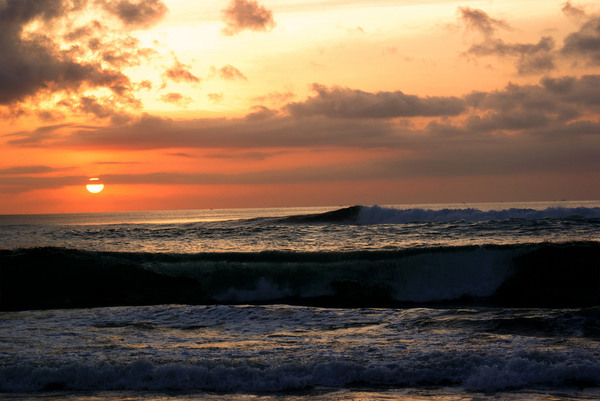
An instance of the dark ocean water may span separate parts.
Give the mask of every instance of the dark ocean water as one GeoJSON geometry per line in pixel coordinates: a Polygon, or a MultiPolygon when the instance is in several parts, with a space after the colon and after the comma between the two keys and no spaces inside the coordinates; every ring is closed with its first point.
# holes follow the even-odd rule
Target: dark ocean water
{"type": "Polygon", "coordinates": [[[560,202],[556,203],[501,204],[174,211],[63,215],[0,216],[0,398],[119,399],[125,398],[192,399],[429,399],[600,399],[600,202],[560,202]]]}

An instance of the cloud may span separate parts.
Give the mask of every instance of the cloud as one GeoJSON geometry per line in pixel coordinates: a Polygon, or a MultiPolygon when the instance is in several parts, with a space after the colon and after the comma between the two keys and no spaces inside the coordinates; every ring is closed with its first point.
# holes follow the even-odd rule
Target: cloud
{"type": "Polygon", "coordinates": [[[584,58],[594,65],[600,65],[600,17],[595,17],[584,23],[579,31],[572,33],[565,38],[563,47],[561,50],[562,54],[567,55],[576,55],[584,58]]]}
{"type": "Polygon", "coordinates": [[[37,165],[31,165],[29,166],[18,166],[0,169],[0,175],[21,175],[36,174],[40,174],[57,171],[57,170],[49,166],[37,165]]]}
{"type": "Polygon", "coordinates": [[[161,20],[169,10],[161,0],[103,0],[99,2],[107,12],[114,15],[126,26],[139,27],[146,28],[161,20]]]}
{"type": "Polygon", "coordinates": [[[488,14],[481,10],[468,7],[459,7],[458,11],[463,22],[468,29],[475,30],[487,36],[494,34],[498,28],[506,29],[510,29],[510,26],[504,21],[492,18],[488,14]]]}
{"type": "MultiPolygon", "coordinates": [[[[262,160],[278,152],[300,153],[331,149],[352,149],[363,156],[351,162],[337,162],[333,157],[329,164],[313,166],[309,160],[299,167],[275,169],[271,164],[259,165],[251,172],[219,174],[207,173],[194,174],[165,172],[157,165],[155,171],[147,174],[108,175],[102,177],[115,183],[181,185],[219,184],[226,185],[295,183],[355,180],[396,179],[423,177],[480,177],[511,174],[574,173],[591,173],[600,169],[600,122],[597,118],[597,111],[600,106],[600,75],[543,77],[538,84],[526,85],[509,84],[501,90],[472,92],[458,98],[462,113],[451,118],[422,110],[431,110],[426,97],[411,98],[413,111],[405,119],[415,117],[426,124],[402,124],[392,112],[387,118],[342,118],[350,109],[371,116],[364,104],[378,104],[385,108],[388,97],[404,99],[402,92],[391,92],[379,99],[378,94],[338,88],[322,88],[326,95],[336,95],[328,101],[341,106],[335,113],[325,112],[304,115],[300,118],[257,105],[246,118],[209,118],[193,120],[175,120],[146,114],[126,123],[102,127],[66,125],[50,125],[31,131],[11,134],[13,146],[35,146],[95,149],[172,149],[172,155],[186,157],[198,149],[205,153],[211,148],[215,151],[213,157],[262,160]]],[[[76,177],[21,177],[36,171],[36,165],[0,170],[0,187],[15,191],[66,185],[80,185],[76,177]]],[[[323,102],[319,95],[300,103],[312,110],[323,102]]]]}
{"type": "Polygon", "coordinates": [[[382,118],[428,116],[450,116],[457,115],[465,111],[465,103],[462,99],[455,97],[421,97],[414,95],[407,95],[400,91],[371,93],[347,88],[337,87],[328,88],[319,84],[313,84],[313,90],[318,94],[303,102],[289,103],[287,109],[294,117],[302,117],[320,115],[331,117],[356,119],[361,118],[382,118]]]}
{"type": "Polygon", "coordinates": [[[242,149],[299,147],[312,146],[371,147],[390,142],[393,125],[385,121],[373,122],[369,120],[346,120],[342,121],[317,116],[304,118],[300,123],[296,118],[281,116],[259,120],[242,118],[220,119],[174,120],[145,114],[125,124],[102,127],[76,127],[64,135],[55,134],[51,137],[44,137],[36,130],[14,134],[19,139],[13,139],[11,144],[29,146],[29,143],[39,145],[60,147],[120,149],[170,149],[193,148],[244,148],[242,149]]]}
{"type": "Polygon", "coordinates": [[[15,194],[30,191],[44,189],[53,189],[68,186],[83,185],[88,179],[88,177],[82,176],[0,176],[0,187],[3,193],[11,193],[15,194]]]}
{"type": "Polygon", "coordinates": [[[558,116],[566,110],[578,110],[578,114],[595,113],[600,103],[600,75],[588,75],[577,78],[570,76],[556,77],[543,77],[538,85],[520,85],[510,84],[501,90],[486,92],[472,92],[464,97],[468,105],[479,110],[507,113],[517,110],[533,113],[542,112],[548,115],[558,116]]]}
{"type": "Polygon", "coordinates": [[[286,92],[282,93],[278,92],[272,92],[262,96],[253,98],[254,101],[261,102],[267,102],[274,105],[279,105],[288,102],[295,97],[295,94],[291,92],[286,92]]]}
{"type": "Polygon", "coordinates": [[[188,105],[188,104],[192,102],[192,99],[179,93],[169,93],[162,96],[161,95],[161,99],[163,102],[170,103],[180,106],[184,107],[188,105]]]}
{"type": "Polygon", "coordinates": [[[553,37],[542,37],[539,42],[534,44],[526,43],[506,43],[500,39],[492,39],[472,46],[466,53],[467,55],[482,56],[486,56],[495,55],[501,57],[514,57],[517,61],[517,67],[520,74],[538,73],[553,70],[555,67],[553,50],[555,45],[553,37]]]}
{"type": "Polygon", "coordinates": [[[247,77],[240,71],[236,68],[230,65],[226,65],[221,68],[217,71],[215,67],[211,67],[211,75],[214,75],[218,73],[219,77],[225,80],[237,80],[235,79],[247,80],[247,77]]]}
{"type": "Polygon", "coordinates": [[[268,31],[274,28],[276,24],[273,18],[272,12],[264,7],[259,5],[257,1],[247,0],[231,0],[227,8],[223,9],[223,16],[226,27],[222,29],[222,33],[228,36],[233,36],[245,30],[260,31],[268,31]]]}
{"type": "Polygon", "coordinates": [[[163,77],[167,78],[177,83],[184,82],[194,83],[198,83],[202,80],[194,75],[189,71],[190,66],[182,63],[179,60],[175,59],[173,66],[164,72],[163,77]]]}
{"type": "Polygon", "coordinates": [[[167,155],[171,156],[187,158],[197,158],[197,156],[188,153],[180,152],[173,152],[171,153],[167,153],[167,155]]]}
{"type": "Polygon", "coordinates": [[[458,8],[462,19],[467,28],[477,30],[485,35],[485,40],[470,47],[464,54],[470,56],[479,57],[492,56],[513,59],[519,75],[546,73],[556,69],[556,61],[575,57],[583,59],[593,66],[600,65],[600,17],[596,15],[589,18],[583,8],[572,5],[568,0],[563,7],[562,12],[567,16],[576,18],[585,21],[578,31],[570,33],[564,40],[563,45],[559,50],[555,48],[555,40],[549,36],[541,37],[537,43],[507,43],[494,36],[498,27],[510,28],[506,23],[489,17],[484,11],[467,8],[458,8]]]}
{"type": "Polygon", "coordinates": [[[208,92],[207,97],[210,101],[214,103],[218,103],[222,101],[224,99],[224,95],[221,93],[209,93],[208,92]]]}
{"type": "Polygon", "coordinates": [[[180,121],[145,114],[133,119],[104,127],[65,125],[51,125],[30,131],[22,131],[8,135],[9,143],[15,146],[33,146],[111,149],[138,149],[227,148],[231,149],[339,147],[344,148],[394,148],[410,150],[430,147],[434,139],[442,144],[456,140],[488,140],[495,135],[527,135],[540,137],[565,134],[571,137],[592,135],[599,122],[590,119],[600,107],[600,75],[545,77],[537,84],[531,85],[510,84],[501,90],[472,92],[460,97],[422,97],[396,92],[367,92],[346,88],[328,88],[317,84],[317,95],[300,102],[292,102],[278,110],[256,105],[247,116],[240,118],[210,118],[180,121]],[[420,124],[410,124],[414,117],[420,124]]]}
{"type": "Polygon", "coordinates": [[[246,120],[251,121],[262,121],[271,118],[275,117],[278,113],[277,111],[268,108],[264,106],[254,106],[249,114],[246,115],[246,120]]]}
{"type": "Polygon", "coordinates": [[[62,132],[66,129],[73,128],[74,124],[66,123],[64,124],[58,124],[39,127],[31,131],[21,131],[4,136],[9,138],[16,137],[16,139],[9,139],[6,143],[10,145],[23,146],[29,147],[32,146],[39,146],[50,143],[59,139],[62,137],[62,132]]]}
{"type": "Polygon", "coordinates": [[[140,41],[136,38],[129,37],[118,41],[114,41],[108,44],[104,44],[101,46],[103,50],[101,54],[102,60],[115,67],[120,68],[131,66],[137,66],[141,64],[142,60],[149,60],[152,56],[157,54],[156,50],[149,48],[143,48],[139,46],[140,41]]]}
{"type": "Polygon", "coordinates": [[[97,97],[91,96],[81,96],[79,104],[77,109],[83,112],[92,114],[98,118],[110,118],[116,121],[123,121],[129,119],[129,116],[115,109],[113,104],[109,101],[101,103],[97,97]]]}
{"type": "Polygon", "coordinates": [[[583,8],[579,7],[573,6],[570,1],[567,1],[563,7],[562,12],[566,15],[570,17],[571,17],[579,18],[587,16],[583,8]]]}
{"type": "Polygon", "coordinates": [[[80,0],[76,1],[50,0],[42,1],[24,0],[20,1],[4,1],[0,7],[0,105],[9,105],[29,100],[36,102],[39,95],[61,94],[65,95],[90,89],[108,88],[118,97],[131,97],[131,81],[120,70],[104,67],[104,63],[118,67],[125,66],[127,57],[134,65],[136,59],[150,56],[150,49],[137,49],[138,45],[132,38],[119,38],[109,42],[101,39],[107,28],[96,20],[84,27],[75,28],[68,34],[60,34],[63,39],[72,41],[67,48],[55,40],[65,27],[73,26],[77,20],[100,4],[105,11],[115,14],[125,22],[138,26],[147,26],[141,21],[154,22],[162,15],[161,1],[153,0],[133,2],[124,0],[111,2],[105,1],[80,0]],[[33,23],[37,24],[35,31],[24,29],[33,23]],[[82,46],[81,41],[88,37],[88,46],[82,46]]]}

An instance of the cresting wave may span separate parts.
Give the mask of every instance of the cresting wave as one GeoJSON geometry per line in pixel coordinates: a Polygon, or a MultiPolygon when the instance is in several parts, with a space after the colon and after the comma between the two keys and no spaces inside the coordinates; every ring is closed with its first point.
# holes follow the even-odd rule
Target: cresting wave
{"type": "Polygon", "coordinates": [[[0,251],[0,310],[11,310],[128,305],[187,304],[256,304],[283,303],[305,305],[345,307],[443,305],[489,305],[562,307],[599,305],[600,298],[600,242],[577,242],[572,243],[493,246],[467,246],[368,252],[285,252],[177,254],[95,252],[58,248],[38,248],[0,251]]]}
{"type": "Polygon", "coordinates": [[[166,365],[143,360],[124,364],[96,363],[38,367],[26,366],[0,368],[0,392],[58,391],[64,390],[77,391],[111,390],[142,391],[205,391],[228,392],[270,392],[363,385],[400,387],[415,386],[438,386],[459,385],[469,390],[480,391],[494,391],[548,386],[553,387],[594,387],[600,385],[600,368],[593,355],[575,351],[567,355],[523,350],[508,358],[498,355],[483,355],[475,359],[470,351],[455,353],[431,352],[390,363],[372,363],[365,365],[352,361],[306,362],[261,366],[241,362],[236,364],[200,359],[186,363],[174,363],[166,365]]]}
{"type": "Polygon", "coordinates": [[[302,223],[338,223],[367,225],[374,224],[395,224],[421,222],[479,221],[498,221],[512,219],[525,219],[529,220],[540,219],[586,218],[595,219],[600,218],[600,208],[596,207],[591,208],[583,207],[570,208],[554,207],[538,210],[527,208],[512,208],[504,210],[494,210],[484,211],[472,208],[460,209],[447,209],[436,210],[416,208],[406,209],[399,209],[376,206],[361,206],[357,205],[329,212],[317,214],[293,216],[282,218],[280,221],[302,223]]]}

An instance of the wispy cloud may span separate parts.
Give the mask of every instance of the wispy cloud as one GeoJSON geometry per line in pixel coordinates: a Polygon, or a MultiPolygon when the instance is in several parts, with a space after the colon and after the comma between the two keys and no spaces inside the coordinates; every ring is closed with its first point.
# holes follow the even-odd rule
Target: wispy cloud
{"type": "Polygon", "coordinates": [[[504,21],[490,17],[487,13],[482,10],[468,7],[460,7],[458,11],[462,21],[467,28],[477,31],[487,36],[494,34],[499,29],[510,29],[510,25],[504,21]]]}

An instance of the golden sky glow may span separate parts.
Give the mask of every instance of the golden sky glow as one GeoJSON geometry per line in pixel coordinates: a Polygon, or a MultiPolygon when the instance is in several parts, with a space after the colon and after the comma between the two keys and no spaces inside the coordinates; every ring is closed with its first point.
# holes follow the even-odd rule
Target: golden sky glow
{"type": "Polygon", "coordinates": [[[0,0],[0,214],[150,209],[418,203],[511,200],[600,199],[600,36],[600,7],[589,2],[534,0],[480,1],[397,1],[183,0],[0,0]],[[99,197],[84,191],[90,177],[99,177],[106,186],[99,197]]]}

